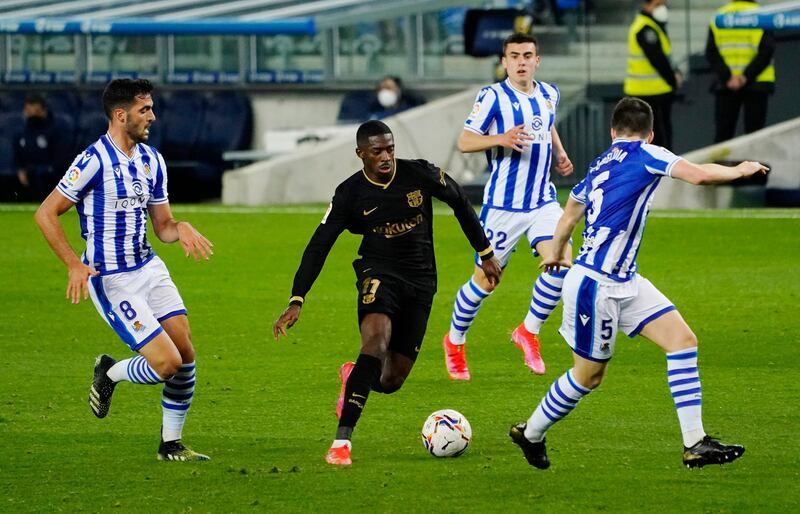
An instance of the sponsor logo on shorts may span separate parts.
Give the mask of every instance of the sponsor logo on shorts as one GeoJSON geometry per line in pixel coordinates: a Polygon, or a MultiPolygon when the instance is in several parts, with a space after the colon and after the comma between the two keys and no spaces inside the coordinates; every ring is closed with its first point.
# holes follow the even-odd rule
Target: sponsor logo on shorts
{"type": "Polygon", "coordinates": [[[134,331],[139,332],[146,330],[147,326],[143,324],[139,321],[137,320],[133,323],[133,327],[134,331]]]}

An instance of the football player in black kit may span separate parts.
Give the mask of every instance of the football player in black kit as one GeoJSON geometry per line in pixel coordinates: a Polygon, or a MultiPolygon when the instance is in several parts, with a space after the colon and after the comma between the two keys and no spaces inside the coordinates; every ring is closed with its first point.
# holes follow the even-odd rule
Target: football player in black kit
{"type": "Polygon", "coordinates": [[[360,257],[352,263],[357,277],[359,323],[361,335],[361,349],[356,361],[346,363],[339,369],[342,383],[337,410],[339,423],[335,439],[325,458],[329,464],[351,465],[351,436],[371,390],[389,394],[399,389],[411,371],[422,343],[437,283],[432,230],[432,197],[442,200],[451,207],[471,245],[481,258],[483,271],[490,280],[499,281],[501,269],[477,217],[462,188],[442,170],[427,161],[395,159],[393,133],[383,122],[371,120],[358,127],[356,153],[363,163],[363,169],[352,175],[337,187],[330,206],[307,246],[294,279],[290,304],[273,325],[273,332],[276,339],[297,321],[307,293],[318,276],[329,252],[339,235],[346,229],[363,237],[358,253],[360,257]]]}

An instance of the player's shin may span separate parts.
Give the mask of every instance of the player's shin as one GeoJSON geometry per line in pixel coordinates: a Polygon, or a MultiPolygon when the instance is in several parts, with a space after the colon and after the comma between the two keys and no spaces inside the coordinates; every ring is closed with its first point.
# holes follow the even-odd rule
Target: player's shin
{"type": "Polygon", "coordinates": [[[466,334],[477,315],[483,301],[491,295],[491,291],[483,290],[472,277],[468,282],[463,285],[457,293],[454,304],[449,335],[450,343],[457,345],[464,344],[466,340],[466,334]]]}
{"type": "Polygon", "coordinates": [[[702,394],[697,363],[697,347],[666,353],[669,388],[675,404],[683,438],[684,446],[688,448],[692,447],[706,435],[703,426],[701,412],[702,394]]]}
{"type": "Polygon", "coordinates": [[[581,398],[589,394],[591,390],[578,384],[573,375],[573,370],[571,369],[553,383],[527,422],[525,430],[525,437],[532,442],[542,441],[548,429],[553,425],[568,415],[577,405],[581,398]]]}
{"type": "Polygon", "coordinates": [[[538,334],[542,325],[549,317],[558,305],[562,295],[562,287],[567,271],[565,268],[560,271],[551,273],[544,272],[537,279],[534,284],[529,310],[525,318],[524,323],[525,328],[532,334],[538,334]]]}
{"type": "Polygon", "coordinates": [[[345,397],[336,437],[336,441],[350,440],[352,432],[360,417],[365,406],[369,394],[375,383],[379,381],[381,369],[381,359],[365,354],[359,354],[354,367],[348,378],[345,388],[345,397]]]}
{"type": "Polygon", "coordinates": [[[143,356],[139,355],[138,356],[116,362],[107,372],[108,377],[114,382],[127,381],[136,384],[145,384],[152,385],[163,382],[164,378],[159,375],[149,364],[143,356]]]}
{"type": "Polygon", "coordinates": [[[182,364],[174,376],[165,383],[162,395],[162,408],[163,412],[162,429],[162,442],[180,440],[188,411],[192,402],[196,379],[196,366],[193,362],[182,364]]]}

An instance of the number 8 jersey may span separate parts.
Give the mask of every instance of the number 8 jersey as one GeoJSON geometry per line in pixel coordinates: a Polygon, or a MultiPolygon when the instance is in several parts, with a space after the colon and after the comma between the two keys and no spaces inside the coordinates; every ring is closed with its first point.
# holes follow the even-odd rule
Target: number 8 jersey
{"type": "Polygon", "coordinates": [[[673,165],[682,158],[661,147],[649,144],[642,140],[615,139],[610,148],[591,163],[586,178],[574,187],[570,195],[572,199],[586,205],[583,242],[575,263],[598,272],[616,282],[625,282],[633,278],[637,270],[636,258],[641,243],[647,215],[656,189],[662,176],[669,176],[673,165]]]}

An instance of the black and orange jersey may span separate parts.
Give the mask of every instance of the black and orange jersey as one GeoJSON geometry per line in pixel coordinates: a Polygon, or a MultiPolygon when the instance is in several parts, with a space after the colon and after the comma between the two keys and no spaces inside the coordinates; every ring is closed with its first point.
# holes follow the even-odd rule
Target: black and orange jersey
{"type": "Polygon", "coordinates": [[[485,259],[492,257],[492,248],[463,189],[443,171],[428,161],[397,159],[393,177],[386,185],[372,181],[362,170],[355,173],[337,187],[329,208],[305,249],[300,266],[294,278],[292,297],[302,301],[321,271],[324,261],[337,238],[345,230],[364,236],[358,251],[360,257],[353,264],[358,277],[365,273],[397,277],[421,289],[436,290],[436,268],[433,243],[432,197],[448,204],[452,209],[472,247],[485,259]]]}

